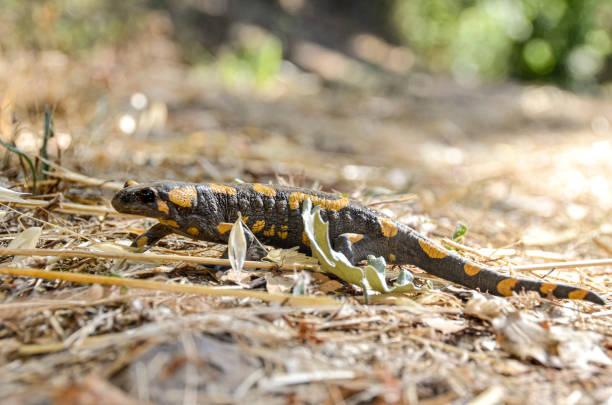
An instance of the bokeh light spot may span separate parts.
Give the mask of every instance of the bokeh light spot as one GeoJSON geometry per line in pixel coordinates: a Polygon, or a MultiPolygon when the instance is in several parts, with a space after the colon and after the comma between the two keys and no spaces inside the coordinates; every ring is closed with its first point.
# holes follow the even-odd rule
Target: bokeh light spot
{"type": "Polygon", "coordinates": [[[131,134],[135,132],[136,128],[136,121],[134,117],[128,114],[124,114],[126,115],[121,116],[119,120],[119,128],[123,133],[127,134],[131,134]]]}
{"type": "Polygon", "coordinates": [[[536,73],[542,75],[550,72],[554,67],[556,63],[556,59],[551,46],[546,40],[536,38],[529,41],[523,49],[523,58],[531,70],[536,73]]]}

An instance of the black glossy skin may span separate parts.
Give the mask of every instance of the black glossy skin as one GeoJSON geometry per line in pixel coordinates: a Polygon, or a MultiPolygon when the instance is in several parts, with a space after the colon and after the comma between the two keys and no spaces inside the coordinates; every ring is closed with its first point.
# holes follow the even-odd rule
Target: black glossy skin
{"type": "Polygon", "coordinates": [[[125,187],[115,195],[111,203],[117,211],[156,218],[162,221],[134,240],[133,246],[148,247],[170,233],[176,233],[195,239],[226,244],[229,236],[228,225],[236,221],[239,211],[255,236],[264,243],[280,247],[299,246],[301,251],[310,252],[308,245],[304,242],[301,210],[303,197],[310,197],[314,205],[323,205],[322,217],[329,222],[330,239],[334,242],[334,248],[344,253],[351,262],[356,263],[366,258],[368,254],[385,257],[386,261],[396,264],[413,264],[434,275],[465,286],[498,295],[509,295],[513,292],[536,291],[545,296],[582,299],[601,304],[606,303],[597,293],[566,285],[509,277],[467,261],[462,257],[443,248],[407,226],[387,218],[382,214],[370,208],[336,195],[306,189],[268,185],[238,184],[193,184],[165,181],[125,187]],[[178,195],[187,196],[177,204],[173,195],[178,191],[178,195]],[[476,268],[477,272],[467,271],[476,268]],[[219,224],[227,225],[220,228],[219,224]]]}

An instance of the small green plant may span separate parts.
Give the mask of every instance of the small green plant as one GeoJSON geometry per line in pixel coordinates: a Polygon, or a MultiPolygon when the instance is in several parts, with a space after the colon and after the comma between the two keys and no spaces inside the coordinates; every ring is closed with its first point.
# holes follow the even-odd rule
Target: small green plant
{"type": "Polygon", "coordinates": [[[50,107],[46,104],[43,123],[43,142],[39,153],[42,160],[40,163],[40,167],[37,171],[38,161],[36,165],[30,156],[21,150],[12,142],[6,142],[0,139],[0,144],[10,151],[19,155],[19,158],[24,160],[28,165],[32,179],[32,194],[37,194],[37,183],[38,179],[44,179],[49,168],[48,164],[46,162],[48,159],[48,154],[47,150],[48,140],[54,136],[54,126],[52,113],[50,107]]]}
{"type": "Polygon", "coordinates": [[[275,78],[279,70],[282,59],[282,46],[279,40],[275,37],[268,34],[260,33],[247,40],[240,41],[239,44],[222,52],[218,60],[217,65],[218,70],[225,83],[231,86],[237,86],[253,84],[257,86],[265,85],[275,78]]]}

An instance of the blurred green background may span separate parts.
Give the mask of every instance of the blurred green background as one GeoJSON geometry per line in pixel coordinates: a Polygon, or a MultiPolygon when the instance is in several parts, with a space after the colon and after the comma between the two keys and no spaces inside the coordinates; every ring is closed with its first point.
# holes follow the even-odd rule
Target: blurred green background
{"type": "Polygon", "coordinates": [[[20,50],[59,50],[75,57],[83,56],[96,47],[112,45],[123,46],[138,34],[146,36],[149,26],[143,23],[151,13],[163,14],[171,23],[167,34],[179,47],[183,61],[190,64],[217,64],[226,81],[240,83],[242,77],[260,83],[275,75],[284,59],[295,62],[291,44],[305,40],[319,44],[365,63],[370,68],[377,68],[375,61],[356,54],[350,38],[365,33],[392,47],[406,49],[415,59],[400,59],[407,69],[391,69],[393,73],[407,73],[416,68],[453,76],[458,82],[468,84],[485,80],[502,80],[511,78],[523,81],[549,82],[577,91],[597,91],[612,80],[612,0],[343,0],[334,2],[297,0],[129,0],[54,0],[3,0],[0,4],[0,49],[4,54],[20,50]],[[231,28],[237,20],[262,28],[259,34],[237,40],[231,28]]]}

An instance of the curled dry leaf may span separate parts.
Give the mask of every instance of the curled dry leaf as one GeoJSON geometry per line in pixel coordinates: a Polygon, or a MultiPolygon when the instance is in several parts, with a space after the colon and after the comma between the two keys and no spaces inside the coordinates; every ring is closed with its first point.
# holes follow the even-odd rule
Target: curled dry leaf
{"type": "Polygon", "coordinates": [[[466,304],[464,309],[465,314],[473,316],[480,319],[489,321],[500,316],[514,311],[514,308],[510,302],[504,298],[491,296],[485,296],[482,294],[474,292],[473,296],[466,304]]]}
{"type": "Polygon", "coordinates": [[[550,327],[534,317],[515,311],[507,316],[502,316],[493,320],[493,325],[498,335],[498,340],[502,348],[521,359],[533,359],[544,365],[560,368],[577,368],[583,370],[595,370],[597,365],[611,366],[612,362],[599,345],[603,337],[593,332],[578,331],[565,327],[556,326],[550,327]]]}

